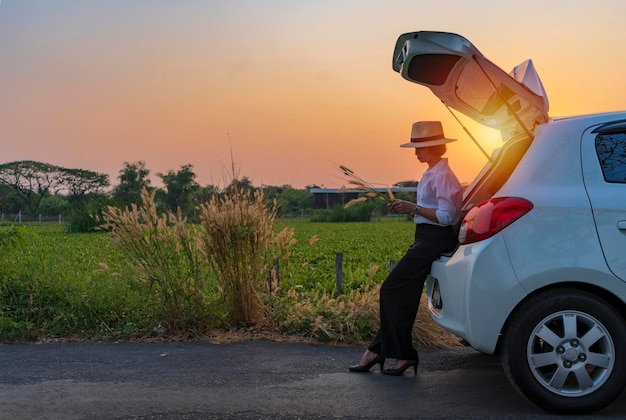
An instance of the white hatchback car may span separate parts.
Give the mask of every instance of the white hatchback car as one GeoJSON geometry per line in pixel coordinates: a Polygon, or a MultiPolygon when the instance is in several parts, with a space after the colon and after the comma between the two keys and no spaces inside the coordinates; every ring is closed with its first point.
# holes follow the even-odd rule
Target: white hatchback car
{"type": "Polygon", "coordinates": [[[464,218],[459,229],[459,246],[453,253],[443,256],[433,263],[427,285],[430,312],[438,324],[484,354],[500,354],[503,368],[512,385],[531,401],[549,411],[564,413],[583,413],[598,410],[618,397],[626,382],[626,112],[559,118],[549,118],[547,96],[530,60],[508,74],[489,61],[466,38],[452,33],[422,31],[401,35],[396,43],[392,67],[408,80],[428,87],[448,106],[490,127],[500,130],[505,142],[464,193],[464,218]]]}

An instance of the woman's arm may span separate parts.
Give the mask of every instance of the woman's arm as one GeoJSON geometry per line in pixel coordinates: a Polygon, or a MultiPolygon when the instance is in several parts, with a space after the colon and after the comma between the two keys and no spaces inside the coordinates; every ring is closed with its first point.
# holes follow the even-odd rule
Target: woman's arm
{"type": "MultiPolygon", "coordinates": [[[[405,200],[394,200],[388,204],[388,208],[395,213],[402,214],[406,214],[412,216],[416,215],[416,204],[405,200]]],[[[426,218],[432,222],[439,223],[436,213],[437,209],[426,208],[421,206],[419,210],[419,215],[426,218]]]]}

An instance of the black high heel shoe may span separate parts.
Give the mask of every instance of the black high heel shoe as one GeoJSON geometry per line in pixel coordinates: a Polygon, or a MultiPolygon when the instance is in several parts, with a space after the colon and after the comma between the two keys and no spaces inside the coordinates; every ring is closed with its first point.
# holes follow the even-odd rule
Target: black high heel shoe
{"type": "Polygon", "coordinates": [[[380,366],[380,370],[383,371],[383,366],[385,361],[384,357],[383,359],[380,355],[377,355],[372,361],[365,365],[359,365],[361,364],[354,365],[349,367],[349,371],[362,373],[363,372],[368,372],[375,364],[379,364],[380,366]]]}
{"type": "Polygon", "coordinates": [[[404,373],[409,367],[413,366],[414,374],[417,375],[417,369],[419,361],[420,360],[407,360],[405,364],[398,368],[392,368],[383,370],[382,373],[387,375],[398,376],[402,376],[404,373]]]}

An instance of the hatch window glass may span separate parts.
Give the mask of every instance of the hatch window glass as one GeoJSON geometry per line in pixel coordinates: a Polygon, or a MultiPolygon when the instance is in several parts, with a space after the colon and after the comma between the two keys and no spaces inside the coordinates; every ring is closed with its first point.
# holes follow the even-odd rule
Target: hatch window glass
{"type": "Polygon", "coordinates": [[[618,133],[602,133],[597,135],[595,143],[596,150],[605,181],[612,183],[626,183],[626,132],[620,132],[618,133]]]}
{"type": "Polygon", "coordinates": [[[457,95],[462,101],[482,114],[490,116],[499,110],[504,104],[504,100],[508,100],[513,96],[513,92],[499,81],[498,78],[480,67],[475,61],[468,61],[458,79],[457,90],[457,95]],[[496,86],[500,91],[496,91],[496,86]]]}
{"type": "Polygon", "coordinates": [[[407,74],[409,79],[418,83],[423,83],[429,85],[440,86],[445,83],[449,74],[456,64],[460,61],[461,57],[453,55],[439,54],[424,54],[416,56],[410,61],[407,74]]]}

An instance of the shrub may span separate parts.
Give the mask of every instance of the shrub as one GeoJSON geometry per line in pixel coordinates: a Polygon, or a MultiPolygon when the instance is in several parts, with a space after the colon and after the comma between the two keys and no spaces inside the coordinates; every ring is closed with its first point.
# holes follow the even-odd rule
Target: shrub
{"type": "Polygon", "coordinates": [[[368,222],[371,220],[372,214],[376,207],[374,203],[361,203],[358,205],[347,208],[341,207],[335,207],[325,210],[316,210],[311,219],[312,222],[368,222]]]}
{"type": "Polygon", "coordinates": [[[94,232],[98,226],[98,222],[94,214],[94,210],[89,207],[93,206],[82,205],[71,209],[65,218],[64,226],[67,233],[79,233],[94,232]]]}

